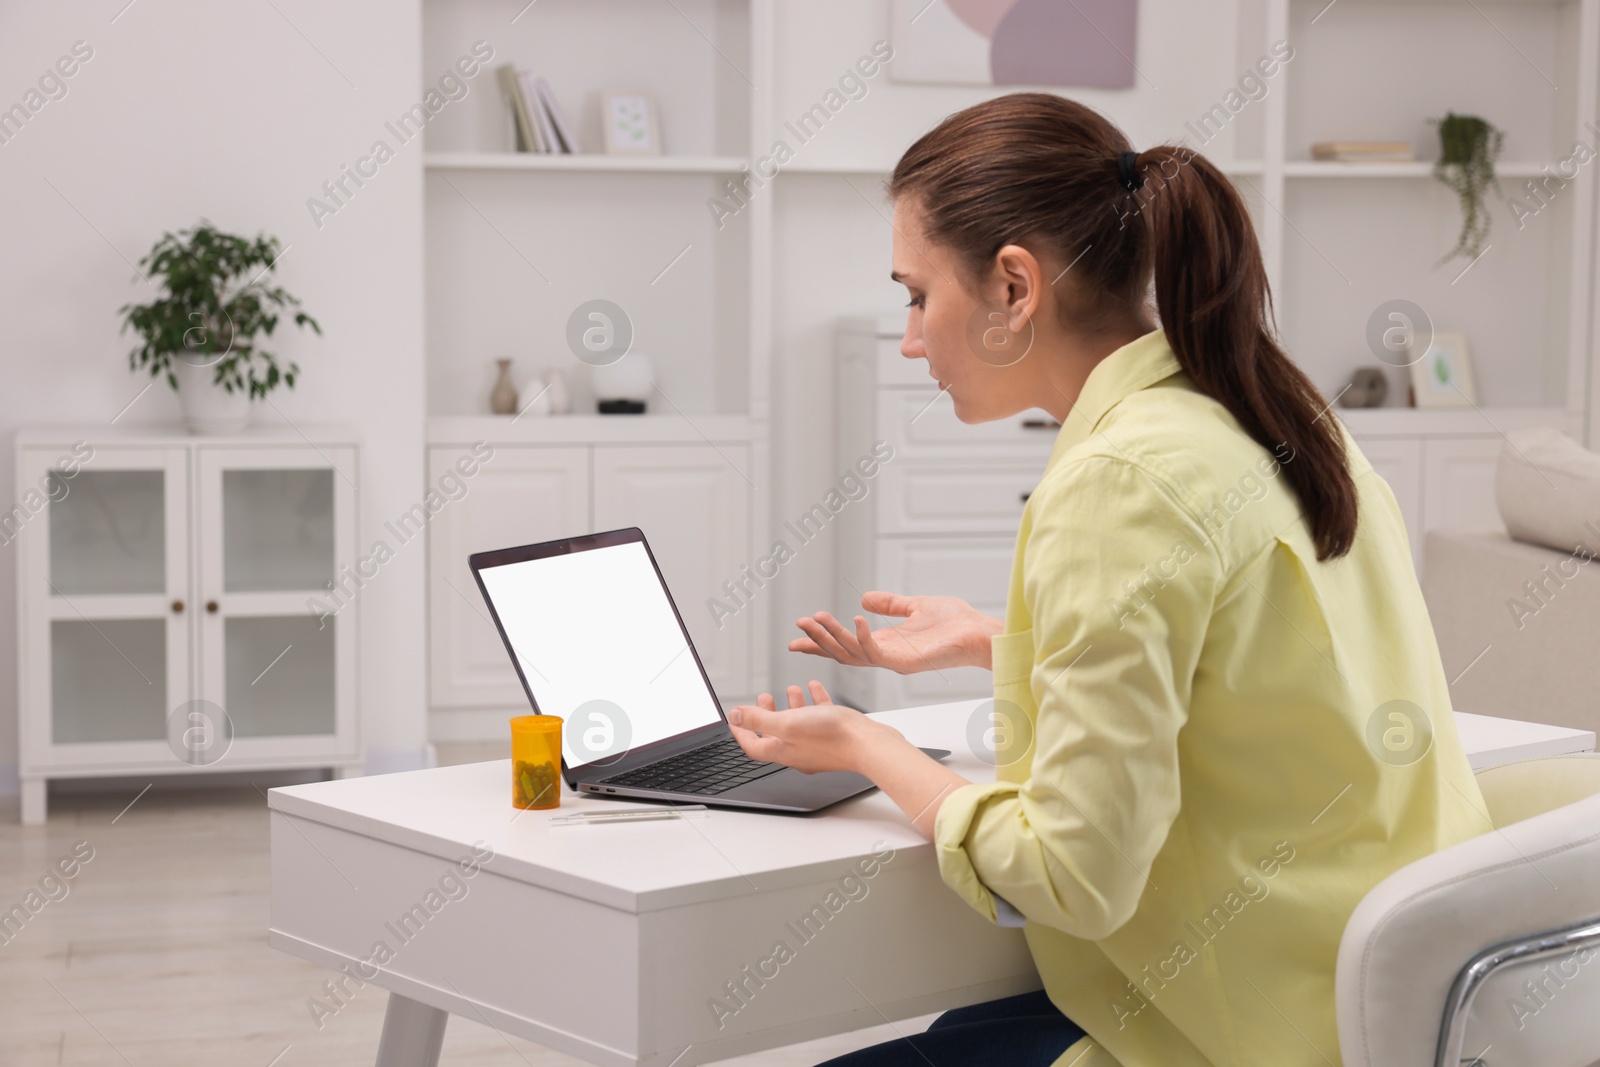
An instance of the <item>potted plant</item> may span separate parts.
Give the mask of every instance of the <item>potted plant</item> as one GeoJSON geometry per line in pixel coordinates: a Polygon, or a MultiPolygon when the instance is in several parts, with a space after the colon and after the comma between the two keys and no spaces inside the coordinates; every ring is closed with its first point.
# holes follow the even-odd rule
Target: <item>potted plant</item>
{"type": "Polygon", "coordinates": [[[276,356],[257,344],[257,335],[271,336],[282,314],[291,312],[295,324],[321,333],[319,324],[300,308],[300,301],[268,281],[281,249],[277,239],[263,234],[253,240],[221,232],[204,219],[191,230],[165,234],[139,264],[163,285],[161,294],[151,303],[123,305],[123,333],[132,328],[144,342],[130,353],[131,370],[148,369],[152,377],[164,376],[178,394],[185,419],[191,433],[221,433],[241,431],[250,419],[252,398],[263,398],[281,383],[293,388],[299,367],[293,362],[281,366],[276,356]]]}
{"type": "Polygon", "coordinates": [[[1439,261],[1440,265],[1459,255],[1474,260],[1481,254],[1490,228],[1490,214],[1484,202],[1484,193],[1492,185],[1499,191],[1494,167],[1503,143],[1503,133],[1483,118],[1448,114],[1438,122],[1441,146],[1440,155],[1433,168],[1433,175],[1456,193],[1462,210],[1462,227],[1457,246],[1439,261]]]}

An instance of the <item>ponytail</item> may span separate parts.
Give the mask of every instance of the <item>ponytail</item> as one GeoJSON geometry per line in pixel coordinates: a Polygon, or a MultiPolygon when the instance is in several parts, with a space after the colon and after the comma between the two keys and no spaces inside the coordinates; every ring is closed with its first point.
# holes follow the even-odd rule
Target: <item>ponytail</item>
{"type": "Polygon", "coordinates": [[[1000,248],[1009,243],[1039,242],[1063,262],[1073,262],[1074,285],[1057,286],[1063,319],[1077,332],[1093,335],[1128,321],[1131,308],[1144,307],[1153,286],[1157,313],[1177,361],[1199,390],[1222,404],[1250,437],[1278,456],[1286,446],[1294,457],[1282,467],[1304,510],[1319,561],[1347,554],[1357,528],[1357,496],[1340,430],[1316,388],[1277,344],[1265,268],[1248,213],[1236,190],[1214,165],[1184,146],[1161,146],[1136,154],[1109,120],[1079,103],[1046,93],[1020,93],[994,98],[952,115],[906,150],[887,186],[891,199],[915,198],[931,238],[952,249],[972,281],[985,276],[1000,248]]]}
{"type": "Polygon", "coordinates": [[[1283,468],[1303,507],[1320,560],[1341,557],[1350,550],[1357,526],[1357,495],[1340,429],[1317,389],[1275,342],[1270,293],[1261,254],[1247,210],[1235,188],[1211,162],[1182,146],[1160,146],[1139,154],[1136,165],[1147,178],[1144,214],[1150,241],[1154,295],[1161,323],[1178,362],[1200,390],[1223,405],[1253,439],[1274,453],[1287,444],[1295,457],[1283,468]]]}

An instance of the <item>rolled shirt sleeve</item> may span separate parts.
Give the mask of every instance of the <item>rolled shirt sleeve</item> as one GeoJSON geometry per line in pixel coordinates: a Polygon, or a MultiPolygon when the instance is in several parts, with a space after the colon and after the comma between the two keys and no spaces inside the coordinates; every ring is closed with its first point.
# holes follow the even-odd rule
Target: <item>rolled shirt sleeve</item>
{"type": "MultiPolygon", "coordinates": [[[[943,879],[978,911],[996,922],[996,894],[1028,919],[1089,941],[1105,939],[1132,916],[1181,804],[1178,737],[1187,717],[1192,683],[1223,569],[1217,549],[1158,468],[1114,454],[1092,453],[1055,467],[1029,500],[1019,543],[1023,623],[1031,622],[1031,635],[1009,633],[996,641],[996,711],[1009,700],[1032,714],[1030,747],[1016,754],[1020,781],[973,782],[946,797],[935,820],[935,847],[943,879]],[[997,644],[1020,639],[1032,647],[1026,677],[1008,678],[997,644]]],[[[1008,625],[1020,614],[1008,606],[1008,625]]]]}

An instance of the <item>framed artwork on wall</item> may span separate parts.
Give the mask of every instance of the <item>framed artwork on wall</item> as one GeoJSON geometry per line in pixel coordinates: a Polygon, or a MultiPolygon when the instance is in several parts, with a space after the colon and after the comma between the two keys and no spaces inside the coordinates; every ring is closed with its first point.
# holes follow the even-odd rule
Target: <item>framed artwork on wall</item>
{"type": "Polygon", "coordinates": [[[662,151],[655,101],[650,95],[638,92],[605,92],[601,99],[601,114],[605,151],[609,154],[659,155],[662,151]]]}
{"type": "Polygon", "coordinates": [[[1139,0],[891,0],[891,43],[895,56],[887,65],[892,81],[912,83],[1014,86],[1060,86],[1123,90],[1134,87],[1139,0]]]}
{"type": "Polygon", "coordinates": [[[1414,404],[1418,407],[1473,407],[1478,403],[1467,342],[1465,334],[1436,332],[1426,353],[1410,367],[1414,404]]]}

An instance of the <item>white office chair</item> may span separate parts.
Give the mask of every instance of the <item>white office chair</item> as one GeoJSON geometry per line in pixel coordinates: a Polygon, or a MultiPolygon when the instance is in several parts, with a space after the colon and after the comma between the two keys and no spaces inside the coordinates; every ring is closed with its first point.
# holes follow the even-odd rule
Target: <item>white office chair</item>
{"type": "Polygon", "coordinates": [[[1341,941],[1336,980],[1338,1028],[1344,1067],[1583,1067],[1600,1062],[1600,755],[1572,755],[1523,761],[1486,770],[1477,775],[1495,830],[1406,866],[1375,886],[1353,913],[1341,941]]]}

